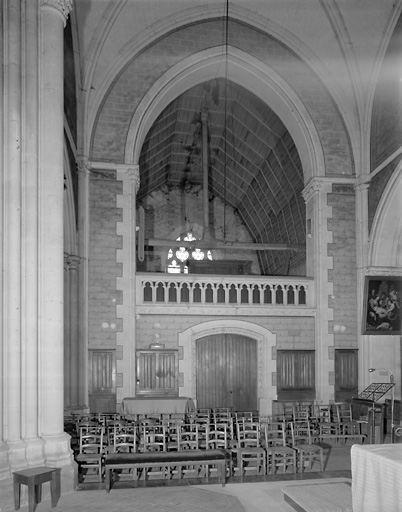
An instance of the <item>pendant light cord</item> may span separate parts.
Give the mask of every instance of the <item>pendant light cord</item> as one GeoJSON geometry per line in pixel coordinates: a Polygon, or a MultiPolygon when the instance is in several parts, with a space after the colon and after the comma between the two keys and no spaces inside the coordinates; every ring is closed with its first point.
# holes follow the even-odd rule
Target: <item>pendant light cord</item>
{"type": "Polygon", "coordinates": [[[229,10],[229,0],[226,0],[225,32],[225,76],[224,99],[224,191],[223,195],[224,199],[223,224],[223,238],[224,244],[226,241],[226,204],[227,200],[226,193],[227,169],[227,102],[228,80],[228,32],[229,10]]]}

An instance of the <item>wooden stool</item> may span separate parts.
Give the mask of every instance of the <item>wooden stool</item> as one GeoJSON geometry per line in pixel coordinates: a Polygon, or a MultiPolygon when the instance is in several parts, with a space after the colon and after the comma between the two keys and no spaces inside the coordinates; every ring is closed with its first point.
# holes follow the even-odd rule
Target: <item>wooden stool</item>
{"type": "Polygon", "coordinates": [[[56,507],[57,504],[60,497],[60,468],[40,467],[35,467],[19,471],[13,472],[14,482],[14,496],[15,510],[20,510],[20,485],[28,485],[28,508],[29,512],[34,512],[38,503],[41,501],[42,489],[42,483],[50,482],[51,496],[51,508],[56,507]]]}

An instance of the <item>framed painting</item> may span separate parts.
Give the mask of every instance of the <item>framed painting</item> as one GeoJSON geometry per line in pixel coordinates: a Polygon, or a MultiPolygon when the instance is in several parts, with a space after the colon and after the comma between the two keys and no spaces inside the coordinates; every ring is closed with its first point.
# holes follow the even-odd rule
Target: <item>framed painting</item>
{"type": "Polygon", "coordinates": [[[363,334],[378,335],[398,335],[402,334],[401,316],[402,296],[402,276],[397,277],[389,276],[366,276],[365,280],[363,312],[363,334]]]}

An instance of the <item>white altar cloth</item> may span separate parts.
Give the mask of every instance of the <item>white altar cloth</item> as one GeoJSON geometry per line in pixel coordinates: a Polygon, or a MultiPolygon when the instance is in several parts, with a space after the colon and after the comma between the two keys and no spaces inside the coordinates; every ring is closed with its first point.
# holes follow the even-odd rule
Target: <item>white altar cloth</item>
{"type": "Polygon", "coordinates": [[[402,444],[360,445],[354,444],[351,449],[352,483],[352,490],[353,512],[378,512],[382,511],[391,512],[401,512],[402,508],[402,444]]]}

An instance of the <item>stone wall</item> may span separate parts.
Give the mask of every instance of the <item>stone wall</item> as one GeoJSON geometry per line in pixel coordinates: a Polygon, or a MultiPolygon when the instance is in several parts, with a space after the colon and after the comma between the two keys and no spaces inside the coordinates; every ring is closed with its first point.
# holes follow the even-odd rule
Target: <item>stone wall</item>
{"type": "Polygon", "coordinates": [[[182,316],[164,315],[140,315],[137,321],[137,348],[148,348],[150,344],[156,341],[165,344],[165,348],[177,348],[178,338],[178,333],[182,332],[194,326],[214,320],[221,320],[227,322],[238,320],[246,320],[270,331],[277,335],[277,349],[303,349],[314,350],[315,346],[314,341],[314,317],[257,317],[249,316],[245,318],[234,315],[231,317],[220,317],[206,314],[201,316],[196,316],[188,315],[182,316]]]}
{"type": "Polygon", "coordinates": [[[98,348],[115,348],[116,342],[116,332],[121,329],[120,320],[116,318],[116,307],[120,299],[120,293],[116,289],[116,278],[121,275],[121,264],[116,263],[116,250],[121,248],[121,238],[116,233],[116,222],[121,221],[122,217],[121,209],[116,207],[116,195],[121,193],[122,185],[120,181],[116,181],[114,173],[94,171],[91,173],[89,199],[90,210],[89,271],[89,349],[98,348]]]}
{"type": "Polygon", "coordinates": [[[333,270],[329,270],[329,280],[333,282],[333,293],[329,298],[329,306],[333,308],[334,319],[330,324],[333,330],[335,348],[358,348],[358,331],[361,321],[357,316],[357,299],[356,295],[357,285],[356,258],[356,231],[355,208],[355,194],[353,185],[336,184],[332,188],[332,194],[328,194],[328,202],[332,209],[332,219],[330,219],[328,229],[333,233],[333,242],[329,246],[327,254],[333,258],[333,270]]]}

